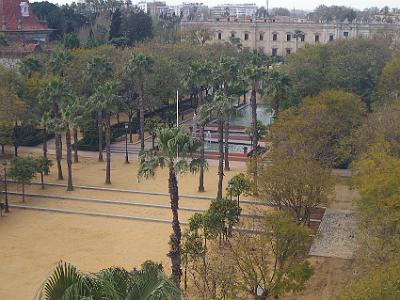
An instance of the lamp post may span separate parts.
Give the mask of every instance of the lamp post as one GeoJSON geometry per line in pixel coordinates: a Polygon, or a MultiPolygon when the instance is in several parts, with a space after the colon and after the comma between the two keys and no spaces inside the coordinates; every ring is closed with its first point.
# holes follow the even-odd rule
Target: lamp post
{"type": "Polygon", "coordinates": [[[125,127],[125,163],[127,164],[129,163],[128,152],[128,135],[127,137],[128,131],[128,125],[126,122],[125,127]]]}
{"type": "Polygon", "coordinates": [[[5,200],[5,212],[8,213],[9,211],[8,199],[7,182],[7,161],[3,161],[4,173],[4,184],[5,200]]]}

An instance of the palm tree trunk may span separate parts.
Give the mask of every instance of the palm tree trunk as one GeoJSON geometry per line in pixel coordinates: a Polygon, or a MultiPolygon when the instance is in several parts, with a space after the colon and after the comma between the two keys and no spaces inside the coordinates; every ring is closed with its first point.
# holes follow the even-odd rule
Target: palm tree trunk
{"type": "MultiPolygon", "coordinates": [[[[204,159],[205,155],[205,145],[204,140],[205,142],[205,136],[204,125],[202,122],[200,125],[200,144],[201,142],[200,151],[200,158],[203,159],[204,159]]],[[[199,178],[199,185],[198,190],[199,192],[203,192],[205,191],[204,186],[204,167],[202,166],[200,167],[199,178]]]]}
{"type": "Polygon", "coordinates": [[[60,133],[59,135],[58,139],[59,137],[60,151],[60,159],[62,159],[63,153],[62,148],[63,150],[62,145],[62,137],[60,133]]]}
{"type": "Polygon", "coordinates": [[[144,135],[144,90],[143,83],[141,83],[140,88],[139,108],[139,113],[140,131],[141,149],[143,151],[145,146],[144,135]]]}
{"type": "Polygon", "coordinates": [[[224,156],[225,154],[225,171],[229,171],[230,170],[229,159],[229,117],[225,122],[225,151],[224,156]]]}
{"type": "Polygon", "coordinates": [[[25,202],[25,183],[22,183],[22,202],[26,203],[25,202]]]}
{"type": "Polygon", "coordinates": [[[73,131],[74,147],[74,163],[78,163],[79,162],[78,153],[78,128],[76,127],[74,127],[73,131]]]}
{"type": "Polygon", "coordinates": [[[169,166],[169,191],[171,203],[172,219],[172,226],[173,232],[170,236],[170,250],[168,256],[170,257],[171,261],[172,278],[177,287],[180,288],[181,276],[181,238],[181,231],[178,213],[179,205],[179,194],[177,181],[176,176],[172,162],[169,166]]]}
{"type": "Polygon", "coordinates": [[[4,156],[5,152],[5,146],[3,143],[1,146],[1,154],[3,154],[4,156]]]}
{"type": "Polygon", "coordinates": [[[218,176],[218,182],[217,199],[222,199],[222,189],[224,172],[223,167],[224,169],[224,152],[223,133],[224,122],[221,118],[218,121],[218,135],[219,151],[219,155],[218,176]]]}
{"type": "Polygon", "coordinates": [[[107,117],[106,124],[106,177],[105,184],[111,184],[110,164],[111,162],[110,139],[111,139],[110,128],[111,124],[110,123],[110,114],[108,111],[107,114],[106,119],[107,117]]]}
{"type": "Polygon", "coordinates": [[[57,133],[55,135],[55,140],[56,156],[57,166],[58,176],[58,180],[63,180],[63,177],[61,163],[61,150],[60,139],[60,135],[61,134],[57,133]]]}
{"type": "Polygon", "coordinates": [[[48,148],[47,145],[48,135],[47,128],[45,125],[43,128],[43,155],[46,159],[47,157],[48,148]]]}
{"type": "Polygon", "coordinates": [[[103,160],[103,151],[102,128],[102,112],[100,109],[98,112],[98,148],[99,153],[98,160],[100,162],[104,161],[103,160]]]}
{"type": "Polygon", "coordinates": [[[66,156],[68,171],[68,176],[67,191],[73,191],[72,176],[72,157],[71,140],[71,136],[70,127],[68,123],[66,126],[66,156]]]}
{"type": "Polygon", "coordinates": [[[253,162],[253,168],[254,190],[253,192],[256,196],[258,193],[258,183],[257,185],[258,177],[258,173],[257,175],[258,169],[257,147],[258,146],[257,125],[257,113],[256,92],[256,87],[258,83],[255,83],[252,89],[251,96],[252,119],[253,134],[252,139],[253,152],[252,156],[253,162]]]}
{"type": "Polygon", "coordinates": [[[251,99],[252,119],[252,132],[253,130],[252,139],[252,144],[254,155],[256,154],[257,144],[258,144],[257,135],[257,112],[256,93],[256,89],[255,84],[252,89],[251,95],[251,99]]]}

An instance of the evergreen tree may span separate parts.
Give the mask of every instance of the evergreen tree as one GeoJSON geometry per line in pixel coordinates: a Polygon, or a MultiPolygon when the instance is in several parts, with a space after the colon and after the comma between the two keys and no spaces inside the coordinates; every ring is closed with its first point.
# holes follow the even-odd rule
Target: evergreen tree
{"type": "Polygon", "coordinates": [[[109,38],[110,40],[121,37],[122,33],[121,35],[121,11],[117,8],[115,12],[113,13],[110,27],[109,38]]]}

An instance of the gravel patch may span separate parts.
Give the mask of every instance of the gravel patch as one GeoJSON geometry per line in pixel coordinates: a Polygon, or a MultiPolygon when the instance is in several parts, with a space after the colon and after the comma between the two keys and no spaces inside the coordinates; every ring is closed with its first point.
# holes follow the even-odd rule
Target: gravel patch
{"type": "Polygon", "coordinates": [[[341,258],[346,259],[350,259],[353,257],[357,244],[357,237],[356,220],[354,212],[350,210],[326,209],[325,213],[321,222],[317,236],[313,242],[310,250],[309,255],[317,256],[341,258]]]}

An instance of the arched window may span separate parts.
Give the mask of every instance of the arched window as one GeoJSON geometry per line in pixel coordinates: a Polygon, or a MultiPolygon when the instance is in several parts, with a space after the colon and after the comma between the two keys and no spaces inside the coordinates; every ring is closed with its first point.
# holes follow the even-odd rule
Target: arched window
{"type": "Polygon", "coordinates": [[[262,41],[264,40],[264,33],[259,33],[259,40],[262,41]]]}
{"type": "Polygon", "coordinates": [[[250,33],[246,32],[244,34],[244,39],[245,41],[249,40],[249,34],[250,33]]]}
{"type": "Polygon", "coordinates": [[[223,32],[219,31],[217,33],[217,38],[218,40],[222,40],[222,33],[223,32]]]}
{"type": "Polygon", "coordinates": [[[272,39],[273,41],[277,41],[278,37],[278,33],[274,33],[276,32],[272,33],[272,39]]]}

